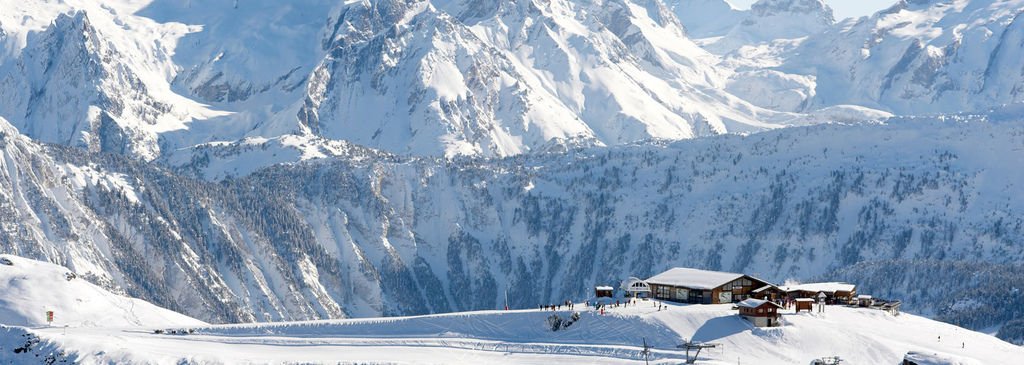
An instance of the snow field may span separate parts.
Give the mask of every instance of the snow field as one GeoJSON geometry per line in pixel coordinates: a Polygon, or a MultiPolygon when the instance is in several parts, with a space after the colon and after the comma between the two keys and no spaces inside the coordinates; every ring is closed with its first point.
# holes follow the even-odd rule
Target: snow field
{"type": "Polygon", "coordinates": [[[567,319],[572,312],[536,310],[488,311],[409,317],[228,325],[197,327],[194,335],[156,335],[149,329],[69,328],[64,336],[64,329],[39,329],[34,331],[48,344],[58,343],[71,359],[84,363],[268,363],[291,362],[328,363],[497,363],[520,364],[562,363],[577,364],[642,364],[642,339],[653,347],[651,359],[654,364],[681,364],[685,355],[674,347],[687,339],[722,344],[720,348],[704,350],[697,364],[806,364],[823,356],[839,356],[851,364],[896,364],[910,351],[932,358],[955,359],[960,364],[1012,364],[1024,355],[1024,350],[993,337],[909,314],[894,317],[877,310],[831,306],[822,314],[784,312],[785,327],[757,329],[738,316],[730,305],[667,305],[661,312],[653,301],[641,301],[637,305],[606,309],[604,316],[590,308],[579,311],[582,317],[571,326],[553,333],[545,321],[553,313],[567,319]]]}

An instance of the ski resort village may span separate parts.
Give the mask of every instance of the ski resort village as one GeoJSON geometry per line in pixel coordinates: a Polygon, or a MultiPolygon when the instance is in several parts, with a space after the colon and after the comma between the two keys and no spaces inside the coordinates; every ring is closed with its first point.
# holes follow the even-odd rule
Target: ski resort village
{"type": "Polygon", "coordinates": [[[7,363],[167,363],[322,363],[389,364],[395,363],[624,364],[1017,364],[1024,358],[1024,349],[987,335],[899,311],[899,301],[872,299],[857,293],[855,285],[843,283],[811,283],[778,286],[748,275],[676,267],[646,279],[629,278],[614,286],[595,286],[593,295],[527,309],[515,308],[421,316],[224,325],[210,325],[140,300],[111,293],[86,282],[63,267],[8,255],[0,256],[0,314],[5,325],[0,329],[0,361],[7,363]]]}

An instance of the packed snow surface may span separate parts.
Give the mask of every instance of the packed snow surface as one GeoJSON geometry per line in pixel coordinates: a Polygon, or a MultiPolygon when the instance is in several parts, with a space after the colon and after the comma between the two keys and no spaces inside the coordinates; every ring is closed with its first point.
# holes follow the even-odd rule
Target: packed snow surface
{"type": "MultiPolygon", "coordinates": [[[[1008,364],[1024,355],[1024,349],[1004,342],[990,336],[908,314],[895,317],[876,310],[831,306],[823,313],[794,313],[790,310],[782,310],[784,327],[756,328],[737,315],[730,305],[667,305],[661,311],[656,301],[641,301],[627,306],[606,308],[605,314],[577,303],[575,310],[581,314],[573,324],[553,332],[547,318],[553,314],[570,321],[572,312],[538,310],[490,311],[411,317],[212,326],[197,328],[189,335],[156,334],[150,329],[71,328],[66,335],[59,329],[32,330],[41,340],[40,348],[60,347],[67,361],[86,363],[273,363],[277,362],[344,363],[445,363],[468,364],[491,363],[524,364],[642,364],[642,342],[652,345],[650,359],[653,364],[679,364],[686,356],[675,346],[687,340],[716,343],[722,346],[702,352],[698,364],[805,364],[824,356],[838,356],[850,364],[898,364],[908,352],[942,358],[954,358],[963,364],[1008,364]]],[[[20,355],[3,351],[0,361],[18,361],[20,355]]]]}

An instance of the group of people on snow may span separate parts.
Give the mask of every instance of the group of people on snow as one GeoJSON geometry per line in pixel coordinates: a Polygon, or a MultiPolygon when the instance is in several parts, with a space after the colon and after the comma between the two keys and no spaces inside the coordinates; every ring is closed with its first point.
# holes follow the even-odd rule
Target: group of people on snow
{"type": "MultiPolygon", "coordinates": [[[[570,300],[565,300],[563,303],[559,304],[540,305],[539,308],[541,310],[546,310],[555,311],[562,310],[563,306],[567,310],[574,310],[575,303],[570,300]]],[[[587,305],[589,306],[589,301],[587,305]]]]}

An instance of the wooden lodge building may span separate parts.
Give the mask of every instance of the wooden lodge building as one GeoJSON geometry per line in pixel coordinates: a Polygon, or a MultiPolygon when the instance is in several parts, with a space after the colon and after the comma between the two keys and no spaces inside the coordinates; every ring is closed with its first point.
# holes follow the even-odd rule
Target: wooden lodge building
{"type": "Polygon", "coordinates": [[[826,282],[822,283],[810,283],[780,287],[787,292],[790,299],[807,298],[817,299],[819,294],[824,293],[826,296],[826,304],[848,304],[857,296],[856,285],[847,283],[837,282],[826,282]]]}
{"type": "Polygon", "coordinates": [[[744,274],[720,272],[686,268],[673,268],[650,278],[644,281],[650,286],[651,296],[658,299],[681,303],[700,304],[719,304],[740,302],[755,295],[752,291],[771,285],[767,282],[744,274]]]}
{"type": "Polygon", "coordinates": [[[788,297],[788,293],[780,288],[774,285],[769,284],[757,289],[751,290],[751,297],[764,300],[773,301],[783,299],[788,297]]]}
{"type": "Polygon", "coordinates": [[[752,323],[758,327],[773,327],[781,325],[779,310],[783,308],[774,302],[753,298],[749,298],[738,303],[739,315],[752,323]]]}
{"type": "Polygon", "coordinates": [[[815,299],[811,298],[795,298],[795,309],[798,314],[801,310],[805,310],[813,313],[813,307],[815,303],[815,299]]]}

